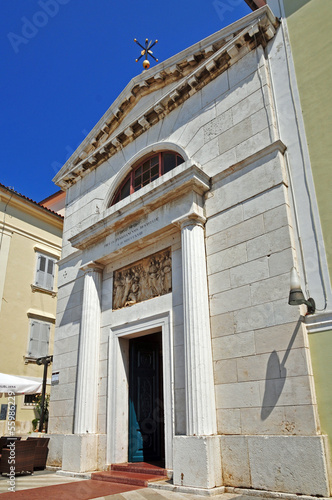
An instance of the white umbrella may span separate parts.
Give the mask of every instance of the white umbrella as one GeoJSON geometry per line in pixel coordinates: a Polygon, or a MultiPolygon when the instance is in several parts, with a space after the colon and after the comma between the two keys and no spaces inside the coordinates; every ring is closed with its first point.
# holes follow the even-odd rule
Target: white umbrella
{"type": "Polygon", "coordinates": [[[0,373],[0,393],[8,393],[12,392],[17,395],[22,394],[30,394],[41,393],[42,389],[42,382],[40,382],[33,380],[17,376],[0,373]]]}

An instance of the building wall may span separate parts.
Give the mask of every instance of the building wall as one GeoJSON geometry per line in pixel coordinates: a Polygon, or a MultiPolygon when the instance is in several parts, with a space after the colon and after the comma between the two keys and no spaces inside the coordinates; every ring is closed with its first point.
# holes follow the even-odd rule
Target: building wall
{"type": "MultiPolygon", "coordinates": [[[[329,3],[318,0],[267,0],[275,15],[282,19],[281,29],[276,37],[275,50],[270,52],[271,59],[282,60],[281,53],[284,49],[284,57],[288,70],[284,78],[288,99],[284,99],[281,91],[276,103],[279,127],[282,139],[289,138],[289,145],[287,154],[290,164],[296,211],[293,218],[298,226],[301,243],[297,249],[298,255],[302,254],[303,263],[302,282],[306,295],[316,298],[316,314],[307,320],[309,331],[313,370],[317,394],[318,410],[323,430],[328,436],[331,444],[332,429],[330,415],[332,404],[332,393],[330,389],[329,367],[332,359],[331,322],[332,315],[331,296],[331,225],[332,209],[329,188],[331,184],[331,172],[329,166],[329,159],[331,155],[331,91],[330,84],[332,67],[329,49],[331,38],[331,23],[329,3]],[[291,156],[297,141],[301,148],[296,158],[291,156]],[[289,118],[292,107],[295,111],[296,123],[289,118]],[[298,136],[292,135],[294,130],[298,136]]],[[[277,63],[273,79],[275,83],[280,77],[280,68],[277,63]]]]}
{"type": "Polygon", "coordinates": [[[329,186],[332,182],[332,175],[330,165],[330,160],[332,153],[331,135],[332,127],[332,114],[331,109],[332,93],[330,83],[332,76],[332,62],[330,56],[329,48],[332,42],[332,23],[329,3],[319,0],[295,2],[286,0],[284,2],[290,39],[303,115],[319,210],[328,260],[330,275],[332,275],[332,244],[331,240],[332,206],[329,186]]]}
{"type": "Polygon", "coordinates": [[[289,287],[289,269],[293,262],[295,253],[292,240],[292,229],[281,155],[277,153],[269,155],[228,178],[233,188],[231,196],[225,193],[227,188],[221,178],[212,191],[214,195],[207,203],[207,211],[211,216],[206,223],[209,285],[216,386],[219,432],[223,434],[277,434],[294,435],[298,434],[315,435],[317,429],[309,357],[307,336],[300,320],[298,310],[290,308],[287,303],[289,287]],[[224,209],[222,213],[215,200],[225,200],[224,209]],[[247,186],[244,194],[236,186],[247,186]]]}
{"type": "MultiPolygon", "coordinates": [[[[113,212],[108,206],[112,193],[131,164],[150,148],[166,145],[181,150],[185,157],[196,162],[210,178],[211,188],[202,202],[207,220],[205,230],[217,418],[225,485],[310,494],[328,494],[323,446],[320,434],[307,333],[299,309],[288,307],[289,269],[297,263],[294,227],[284,153],[285,147],[279,139],[269,65],[261,46],[245,56],[139,137],[68,189],[63,254],[60,270],[54,369],[60,372],[60,384],[52,390],[51,431],[54,436],[54,463],[58,463],[63,435],[73,433],[75,386],[83,285],[82,264],[92,261],[107,263],[103,271],[99,385],[98,428],[100,442],[105,443],[99,450],[99,466],[105,466],[105,454],[107,423],[107,385],[112,384],[107,367],[115,360],[108,358],[107,346],[113,327],[140,320],[148,315],[172,311],[172,322],[174,373],[174,435],[185,435],[185,363],[183,333],[183,311],[181,247],[179,229],[162,237],[157,221],[149,232],[157,231],[155,241],[145,244],[142,238],[135,247],[117,246],[111,238],[101,239],[79,251],[72,248],[69,239],[113,212]],[[112,311],[112,271],[168,246],[172,248],[173,272],[173,293],[118,311],[112,311]],[[279,481],[280,462],[285,471],[294,466],[292,457],[301,451],[310,458],[298,465],[291,478],[284,474],[279,481]],[[319,465],[311,472],[311,462],[319,465]]],[[[153,212],[167,227],[182,214],[185,198],[175,202],[165,202],[153,212]]],[[[151,186],[119,204],[119,214],[127,202],[144,195],[151,186]]],[[[157,185],[173,178],[171,174],[158,180],[157,185]]]]}
{"type": "MultiPolygon", "coordinates": [[[[332,41],[332,25],[329,3],[320,0],[300,1],[295,2],[284,0],[284,5],[290,41],[307,140],[321,223],[330,278],[332,274],[332,239],[331,235],[332,215],[332,205],[330,191],[332,176],[330,165],[330,160],[332,153],[331,135],[332,129],[332,114],[331,110],[332,94],[330,82],[332,77],[332,65],[329,48],[332,41]]],[[[328,434],[330,443],[332,442],[332,421],[331,417],[332,399],[329,371],[332,360],[332,342],[331,331],[321,331],[310,335],[310,346],[312,353],[319,412],[323,431],[328,434]]],[[[327,280],[326,287],[330,290],[330,284],[327,280]]]]}
{"type": "MultiPolygon", "coordinates": [[[[52,388],[52,400],[59,402],[51,406],[51,414],[58,418],[52,420],[52,432],[71,432],[74,412],[73,400],[74,382],[76,374],[78,341],[79,335],[83,285],[83,273],[78,269],[84,261],[98,257],[99,249],[92,249],[87,256],[73,250],[68,239],[76,232],[78,227],[84,227],[107,206],[116,175],[130,159],[150,144],[165,142],[180,146],[186,153],[188,157],[196,160],[202,165],[202,169],[211,177],[218,172],[243,159],[270,143],[275,134],[264,59],[262,49],[246,56],[244,63],[239,63],[212,82],[209,86],[198,93],[133,143],[129,145],[96,170],[86,176],[67,191],[67,202],[63,236],[63,260],[58,283],[59,291],[57,314],[58,335],[55,345],[55,358],[54,370],[61,370],[61,384],[52,388]],[[256,71],[259,60],[260,70],[256,71]]],[[[175,341],[176,371],[180,372],[176,380],[175,397],[178,404],[176,429],[179,434],[185,433],[184,396],[184,362],[183,339],[175,341]]],[[[110,287],[112,282],[105,278],[112,270],[124,266],[122,259],[115,259],[115,263],[105,269],[104,274],[103,290],[107,290],[107,307],[112,309],[110,302],[110,287]]],[[[183,328],[182,305],[180,298],[176,298],[175,329],[183,328]]],[[[110,320],[104,319],[109,315],[103,305],[103,340],[107,343],[107,333],[111,324],[110,320]]],[[[165,248],[171,244],[173,251],[173,260],[176,255],[173,241],[163,243],[165,248]]],[[[105,350],[104,346],[101,350],[101,361],[106,365],[105,350]]],[[[114,317],[122,314],[115,312],[112,316],[112,322],[118,323],[114,317]]],[[[178,271],[173,276],[173,280],[178,281],[178,271]]],[[[181,289],[181,281],[177,286],[177,294],[181,289]]],[[[142,250],[134,260],[142,257],[142,250]]],[[[106,377],[102,384],[106,385],[106,377]]]]}
{"type": "Polygon", "coordinates": [[[65,192],[60,191],[43,200],[42,200],[39,204],[57,213],[62,216],[66,215],[65,214],[65,199],[66,195],[65,192]]]}
{"type": "MultiPolygon", "coordinates": [[[[1,274],[3,278],[3,288],[1,296],[0,329],[2,333],[0,340],[0,366],[3,373],[42,380],[43,374],[43,366],[39,366],[34,363],[28,363],[26,359],[28,352],[30,318],[44,315],[51,323],[50,347],[53,346],[56,308],[56,296],[38,291],[32,291],[31,285],[34,285],[37,260],[36,249],[60,256],[61,248],[62,219],[57,220],[52,215],[33,207],[29,201],[24,201],[13,194],[1,192],[0,208],[1,212],[1,254],[7,258],[1,261],[1,274]]],[[[24,396],[16,396],[17,411],[16,426],[16,433],[26,433],[32,430],[31,420],[35,418],[34,410],[23,405],[24,396]]],[[[6,421],[0,421],[0,432],[6,434],[6,421]]],[[[7,404],[7,398],[1,397],[0,404],[7,404]]]]}
{"type": "Polygon", "coordinates": [[[320,420],[322,432],[329,436],[330,449],[332,449],[332,430],[331,426],[332,418],[331,389],[330,381],[332,376],[331,369],[331,340],[332,330],[324,331],[309,335],[310,348],[312,359],[315,382],[320,420]]]}

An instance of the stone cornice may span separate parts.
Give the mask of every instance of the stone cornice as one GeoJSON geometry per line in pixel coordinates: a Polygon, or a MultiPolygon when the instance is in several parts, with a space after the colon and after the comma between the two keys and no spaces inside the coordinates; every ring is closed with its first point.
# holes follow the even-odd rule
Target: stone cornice
{"type": "Polygon", "coordinates": [[[305,316],[305,321],[307,328],[308,333],[311,334],[329,331],[332,331],[332,311],[326,311],[324,312],[318,312],[312,315],[305,316]]]}
{"type": "Polygon", "coordinates": [[[104,213],[94,217],[86,228],[82,228],[77,234],[68,239],[74,247],[82,250],[95,244],[103,238],[107,237],[111,233],[120,230],[138,218],[142,217],[161,206],[174,200],[186,193],[192,191],[202,195],[210,189],[210,179],[200,168],[191,161],[187,161],[176,168],[117,204],[107,209],[104,213]]]}
{"type": "Polygon", "coordinates": [[[182,229],[187,226],[194,225],[200,225],[204,227],[206,221],[206,217],[195,211],[191,211],[172,221],[175,225],[182,229]]]}
{"type": "Polygon", "coordinates": [[[219,172],[212,177],[213,184],[220,181],[227,177],[231,174],[242,169],[251,164],[261,159],[266,157],[271,154],[279,152],[283,155],[287,149],[285,145],[280,139],[277,140],[239,162],[233,164],[223,171],[219,172]]]}
{"type": "Polygon", "coordinates": [[[38,243],[45,245],[50,248],[60,252],[61,254],[61,241],[60,236],[57,236],[56,239],[60,240],[60,244],[58,245],[53,241],[43,238],[35,233],[30,231],[23,230],[15,225],[10,224],[6,221],[7,222],[0,221],[0,232],[6,231],[11,232],[11,235],[15,233],[30,239],[38,243]]]}
{"type": "Polygon", "coordinates": [[[32,309],[32,308],[27,311],[27,315],[29,318],[33,318],[42,320],[46,321],[45,320],[54,324],[55,324],[56,319],[54,315],[48,312],[42,311],[43,310],[32,309]]]}
{"type": "Polygon", "coordinates": [[[274,35],[279,22],[267,6],[215,34],[150,70],[134,78],[109,109],[76,151],[53,179],[56,184],[65,190],[79,179],[114,155],[117,151],[131,142],[222,73],[246,54],[260,45],[265,46],[274,35]],[[121,126],[125,118],[136,105],[141,98],[172,83],[165,94],[157,101],[145,109],[143,113],[121,126]]]}
{"type": "Polygon", "coordinates": [[[93,261],[91,261],[87,263],[80,267],[80,271],[81,270],[86,273],[89,272],[102,272],[104,268],[104,266],[100,264],[93,261]]]}
{"type": "Polygon", "coordinates": [[[37,252],[45,254],[47,254],[52,257],[58,260],[59,260],[61,253],[61,248],[59,245],[59,249],[58,251],[54,251],[48,244],[48,246],[44,245],[40,245],[36,244],[35,246],[34,244],[34,251],[37,252]]]}

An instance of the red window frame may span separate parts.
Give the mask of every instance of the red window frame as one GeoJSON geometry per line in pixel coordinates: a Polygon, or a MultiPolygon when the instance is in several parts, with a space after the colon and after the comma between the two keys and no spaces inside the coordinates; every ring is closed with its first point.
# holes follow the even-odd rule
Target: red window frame
{"type": "Polygon", "coordinates": [[[145,159],[135,166],[122,182],[120,186],[117,190],[111,202],[111,206],[124,199],[161,176],[164,175],[164,161],[165,155],[172,155],[175,159],[174,166],[168,169],[168,172],[185,161],[178,153],[171,151],[162,151],[145,158],[145,159]]]}

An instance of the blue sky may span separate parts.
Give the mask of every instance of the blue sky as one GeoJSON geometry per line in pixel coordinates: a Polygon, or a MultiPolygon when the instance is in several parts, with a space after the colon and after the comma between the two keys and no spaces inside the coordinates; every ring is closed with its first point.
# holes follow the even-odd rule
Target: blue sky
{"type": "Polygon", "coordinates": [[[131,79],[143,70],[141,62],[136,63],[135,58],[139,56],[138,46],[133,42],[134,37],[143,44],[146,38],[160,40],[153,51],[160,62],[166,59],[251,12],[244,0],[178,0],[137,2],[132,0],[115,1],[111,0],[2,0],[0,6],[0,34],[1,74],[0,78],[1,112],[1,156],[0,182],[33,199],[38,202],[59,189],[51,180],[57,172],[131,79]]]}

